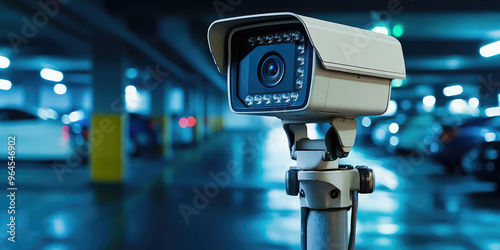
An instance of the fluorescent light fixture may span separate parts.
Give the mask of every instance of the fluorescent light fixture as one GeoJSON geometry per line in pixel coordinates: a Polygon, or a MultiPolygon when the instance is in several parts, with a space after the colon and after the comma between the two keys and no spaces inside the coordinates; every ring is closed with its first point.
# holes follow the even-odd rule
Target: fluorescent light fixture
{"type": "Polygon", "coordinates": [[[12,84],[9,80],[1,79],[0,80],[0,90],[10,90],[12,86],[12,84]]]}
{"type": "Polygon", "coordinates": [[[461,99],[454,99],[449,103],[449,107],[448,108],[451,114],[463,114],[468,113],[469,109],[468,108],[468,104],[465,100],[461,99]]]}
{"type": "Polygon", "coordinates": [[[461,60],[456,58],[452,58],[448,60],[447,60],[446,64],[450,67],[449,68],[453,69],[457,69],[461,64],[461,60]]]}
{"type": "Polygon", "coordinates": [[[389,35],[389,31],[387,27],[383,26],[377,26],[373,28],[372,31],[375,32],[380,33],[385,35],[389,35]]]}
{"type": "Polygon", "coordinates": [[[390,139],[390,144],[393,146],[397,146],[399,143],[399,138],[396,136],[391,136],[390,139]]]}
{"type": "Polygon", "coordinates": [[[425,106],[434,106],[436,102],[436,98],[432,95],[427,95],[429,96],[425,96],[422,101],[425,106]]]}
{"type": "Polygon", "coordinates": [[[142,96],[138,91],[136,87],[132,85],[128,85],[125,89],[125,96],[126,110],[129,112],[134,112],[138,110],[140,108],[141,104],[142,96]]]}
{"type": "Polygon", "coordinates": [[[496,41],[498,42],[495,42],[482,46],[479,51],[482,57],[491,57],[500,54],[500,41],[496,41]]]}
{"type": "Polygon", "coordinates": [[[468,101],[469,106],[473,108],[477,108],[479,105],[479,99],[474,97],[472,99],[471,97],[468,101]]]}
{"type": "Polygon", "coordinates": [[[84,118],[84,114],[81,110],[77,110],[72,112],[69,114],[69,121],[72,122],[76,122],[83,119],[84,118]]]}
{"type": "Polygon", "coordinates": [[[500,107],[491,107],[493,108],[489,108],[485,110],[485,112],[486,116],[491,117],[495,116],[499,116],[500,114],[500,107]]]}
{"type": "Polygon", "coordinates": [[[365,117],[362,119],[362,123],[363,127],[370,127],[372,122],[371,123],[371,119],[369,117],[365,117]]]}
{"type": "Polygon", "coordinates": [[[389,126],[389,131],[394,134],[398,132],[399,130],[399,125],[396,123],[391,123],[389,126]]]}
{"type": "Polygon", "coordinates": [[[403,84],[403,80],[399,79],[394,79],[392,82],[392,87],[401,87],[403,84]]]}
{"type": "Polygon", "coordinates": [[[423,111],[428,113],[433,111],[435,107],[436,106],[431,106],[423,105],[422,108],[423,111]]]}
{"type": "Polygon", "coordinates": [[[496,137],[496,134],[491,132],[487,133],[484,136],[486,142],[488,142],[495,141],[496,137]]]}
{"type": "Polygon", "coordinates": [[[463,87],[460,85],[452,85],[454,86],[449,86],[444,88],[443,90],[443,94],[448,97],[450,96],[454,96],[459,95],[463,93],[463,87]]]}
{"type": "Polygon", "coordinates": [[[398,107],[397,102],[393,100],[390,100],[388,106],[387,110],[386,111],[383,115],[384,116],[390,116],[394,115],[397,111],[398,107]]]}
{"type": "Polygon", "coordinates": [[[37,113],[40,118],[44,120],[51,119],[57,119],[57,112],[54,111],[54,110],[47,108],[39,108],[37,112],[37,113]]]}
{"type": "Polygon", "coordinates": [[[67,89],[66,85],[62,84],[56,84],[53,89],[56,94],[61,95],[65,94],[67,90],[67,89]]]}
{"type": "Polygon", "coordinates": [[[45,68],[40,71],[40,73],[41,77],[46,80],[57,82],[61,82],[63,80],[64,76],[62,72],[56,70],[45,68]]]}
{"type": "Polygon", "coordinates": [[[181,113],[184,109],[184,96],[185,94],[183,89],[178,87],[176,87],[169,90],[167,101],[168,99],[168,108],[170,112],[175,113],[181,113]]]}
{"type": "Polygon", "coordinates": [[[68,124],[70,123],[70,119],[68,114],[64,114],[61,118],[61,120],[63,123],[64,124],[68,124]]]}
{"type": "Polygon", "coordinates": [[[125,89],[125,93],[128,94],[132,94],[137,93],[137,89],[136,87],[132,85],[128,85],[125,89]]]}
{"type": "Polygon", "coordinates": [[[134,79],[138,77],[138,70],[134,68],[130,68],[128,69],[127,69],[125,73],[127,78],[132,79],[134,79]]]}
{"type": "Polygon", "coordinates": [[[9,58],[2,56],[0,56],[0,68],[4,69],[8,67],[9,67],[10,63],[10,62],[9,58]]]}

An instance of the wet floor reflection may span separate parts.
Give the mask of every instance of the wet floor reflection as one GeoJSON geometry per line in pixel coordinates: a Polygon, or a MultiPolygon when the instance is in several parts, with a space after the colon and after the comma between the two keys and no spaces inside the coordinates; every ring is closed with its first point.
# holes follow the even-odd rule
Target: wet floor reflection
{"type": "MultiPolygon", "coordinates": [[[[18,215],[19,249],[273,249],[300,249],[300,215],[298,198],[287,196],[284,189],[284,173],[294,162],[290,160],[284,132],[280,127],[266,131],[234,132],[223,134],[196,148],[176,152],[176,159],[171,162],[132,160],[127,184],[119,188],[91,185],[88,180],[88,167],[82,167],[67,175],[60,183],[49,166],[28,164],[19,170],[19,186],[24,188],[18,197],[18,215]]],[[[390,155],[375,148],[359,146],[341,163],[370,166],[376,173],[376,190],[373,194],[360,196],[357,249],[500,249],[500,196],[495,191],[495,185],[466,176],[453,176],[444,174],[440,166],[427,158],[415,163],[402,156],[390,155]]],[[[1,239],[0,249],[8,249],[8,243],[1,239]]],[[[4,212],[0,217],[4,222],[8,218],[4,212]]]]}

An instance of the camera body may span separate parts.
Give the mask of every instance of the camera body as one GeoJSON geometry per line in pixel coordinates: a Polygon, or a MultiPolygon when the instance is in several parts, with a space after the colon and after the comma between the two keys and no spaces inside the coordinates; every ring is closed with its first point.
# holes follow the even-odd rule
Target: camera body
{"type": "Polygon", "coordinates": [[[312,120],[339,117],[354,118],[359,116],[380,115],[386,111],[390,97],[392,79],[405,79],[406,73],[401,45],[395,38],[369,31],[289,13],[271,13],[218,20],[211,24],[208,33],[209,47],[219,71],[227,74],[229,103],[231,110],[236,113],[258,115],[267,115],[289,120],[312,120]]]}

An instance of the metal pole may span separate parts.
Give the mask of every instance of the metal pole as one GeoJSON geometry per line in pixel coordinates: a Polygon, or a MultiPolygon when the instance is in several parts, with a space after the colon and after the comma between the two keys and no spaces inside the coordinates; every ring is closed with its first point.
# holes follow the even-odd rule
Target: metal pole
{"type": "Polygon", "coordinates": [[[309,209],[307,216],[306,237],[307,250],[346,250],[348,246],[348,209],[343,209],[315,210],[309,209]]]}
{"type": "MultiPolygon", "coordinates": [[[[349,230],[348,225],[348,211],[351,207],[357,212],[357,193],[372,193],[375,185],[373,170],[365,166],[359,166],[355,167],[348,165],[339,166],[338,159],[347,156],[348,152],[344,151],[342,142],[335,132],[335,127],[331,128],[323,140],[312,140],[307,137],[307,128],[304,124],[284,123],[284,128],[289,140],[291,158],[297,161],[297,167],[290,167],[286,175],[286,191],[288,195],[295,196],[300,194],[301,210],[301,244],[302,250],[348,250],[354,250],[355,237],[355,223],[352,224],[351,233],[351,239],[348,239],[349,230]]],[[[355,211],[351,219],[356,220],[355,211]]]]}

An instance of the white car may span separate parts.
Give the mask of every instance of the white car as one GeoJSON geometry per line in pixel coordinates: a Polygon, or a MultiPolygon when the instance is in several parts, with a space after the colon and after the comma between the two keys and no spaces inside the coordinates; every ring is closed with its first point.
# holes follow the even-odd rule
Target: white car
{"type": "Polygon", "coordinates": [[[52,110],[48,109],[3,107],[5,108],[0,108],[0,145],[3,144],[0,148],[0,160],[7,160],[8,154],[8,137],[15,136],[15,161],[47,161],[51,160],[64,161],[74,152],[72,148],[68,127],[55,119],[58,115],[52,110]]]}

